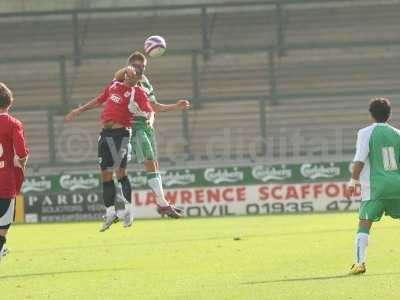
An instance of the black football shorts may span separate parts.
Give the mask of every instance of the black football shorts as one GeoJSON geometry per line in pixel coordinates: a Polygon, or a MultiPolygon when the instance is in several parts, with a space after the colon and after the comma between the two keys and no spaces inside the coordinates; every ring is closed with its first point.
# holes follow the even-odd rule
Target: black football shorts
{"type": "Polygon", "coordinates": [[[6,199],[0,198],[0,229],[8,229],[15,218],[15,199],[6,199]]]}
{"type": "Polygon", "coordinates": [[[117,128],[113,129],[103,129],[100,134],[98,142],[98,157],[99,163],[101,170],[106,170],[113,171],[117,168],[126,168],[128,162],[131,158],[131,145],[130,143],[131,133],[130,129],[124,128],[117,128]]]}

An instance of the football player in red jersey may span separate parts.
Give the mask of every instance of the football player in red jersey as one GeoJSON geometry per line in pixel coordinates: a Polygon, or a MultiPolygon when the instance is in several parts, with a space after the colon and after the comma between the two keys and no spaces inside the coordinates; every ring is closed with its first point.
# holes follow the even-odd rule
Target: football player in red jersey
{"type": "MultiPolygon", "coordinates": [[[[131,151],[130,146],[131,128],[134,116],[138,110],[142,109],[146,111],[147,122],[152,122],[154,115],[145,92],[137,84],[141,77],[141,72],[135,70],[126,76],[123,82],[119,82],[114,80],[107,86],[101,95],[93,99],[86,104],[71,111],[66,117],[66,121],[71,121],[80,114],[85,111],[105,105],[101,114],[101,120],[104,127],[100,135],[98,147],[99,160],[103,185],[103,197],[106,208],[105,220],[100,231],[105,231],[114,223],[118,221],[118,217],[115,210],[116,189],[113,178],[113,173],[116,169],[116,175],[122,187],[122,192],[126,201],[125,210],[123,217],[125,227],[131,226],[133,221],[133,212],[130,181],[127,176],[126,169],[129,156],[131,151]]],[[[179,214],[164,199],[160,199],[160,206],[165,213],[171,217],[179,217],[179,214]]]]}
{"type": "Polygon", "coordinates": [[[20,189],[24,178],[24,172],[28,157],[29,151],[25,140],[23,124],[18,120],[9,114],[9,109],[13,102],[13,96],[11,91],[5,84],[0,82],[0,259],[5,250],[4,246],[6,242],[6,235],[13,221],[15,213],[15,197],[20,193],[20,189]]]}
{"type": "Polygon", "coordinates": [[[124,227],[130,227],[133,222],[133,212],[131,192],[131,186],[126,172],[126,168],[130,153],[130,146],[131,126],[133,119],[133,115],[129,110],[128,106],[135,96],[135,86],[140,77],[136,73],[131,76],[127,76],[123,82],[112,81],[109,85],[107,85],[101,94],[84,105],[72,110],[66,117],[67,122],[74,120],[77,116],[86,111],[104,106],[100,117],[103,126],[98,143],[98,156],[101,173],[101,177],[103,189],[103,198],[106,209],[106,214],[104,222],[100,230],[102,232],[108,229],[111,225],[119,220],[115,208],[116,189],[113,177],[114,170],[118,181],[122,185],[122,190],[125,200],[125,210],[123,215],[124,227]]]}

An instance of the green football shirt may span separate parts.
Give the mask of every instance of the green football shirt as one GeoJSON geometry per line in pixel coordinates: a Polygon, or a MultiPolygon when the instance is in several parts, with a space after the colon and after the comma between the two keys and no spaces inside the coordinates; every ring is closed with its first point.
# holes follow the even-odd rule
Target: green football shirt
{"type": "Polygon", "coordinates": [[[149,98],[150,102],[156,102],[156,98],[154,93],[154,89],[152,85],[147,77],[143,75],[141,80],[140,82],[140,86],[144,89],[146,93],[149,98]]]}
{"type": "Polygon", "coordinates": [[[365,163],[364,167],[360,176],[362,199],[363,201],[372,200],[395,199],[400,199],[400,172],[399,168],[400,164],[400,131],[386,123],[375,123],[358,131],[357,137],[356,154],[353,161],[360,161],[365,163]]]}

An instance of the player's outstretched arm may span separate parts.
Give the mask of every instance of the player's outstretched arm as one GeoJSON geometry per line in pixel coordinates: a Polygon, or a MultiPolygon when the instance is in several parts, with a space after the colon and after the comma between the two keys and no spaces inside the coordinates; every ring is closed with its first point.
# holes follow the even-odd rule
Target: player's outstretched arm
{"type": "Polygon", "coordinates": [[[99,101],[98,97],[96,97],[85,104],[79,107],[74,109],[70,112],[69,112],[65,118],[66,123],[67,122],[70,122],[74,120],[77,116],[84,112],[89,110],[94,109],[102,105],[103,104],[99,101]]]}
{"type": "Polygon", "coordinates": [[[176,100],[178,101],[174,104],[162,104],[158,102],[151,102],[152,107],[155,112],[166,112],[173,111],[186,110],[190,109],[191,105],[190,101],[183,99],[179,100],[176,100]]]}

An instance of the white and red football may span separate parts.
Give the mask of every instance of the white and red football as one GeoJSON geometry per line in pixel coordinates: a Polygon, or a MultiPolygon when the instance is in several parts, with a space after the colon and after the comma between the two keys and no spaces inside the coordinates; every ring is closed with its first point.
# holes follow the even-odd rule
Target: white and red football
{"type": "Polygon", "coordinates": [[[166,50],[166,42],[164,38],[163,37],[154,35],[149,37],[145,40],[144,46],[144,50],[147,55],[151,57],[159,57],[163,55],[166,50]]]}

